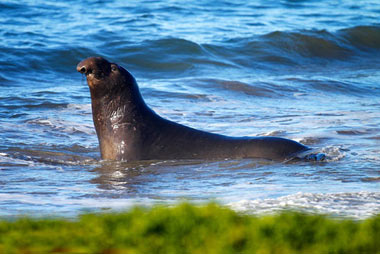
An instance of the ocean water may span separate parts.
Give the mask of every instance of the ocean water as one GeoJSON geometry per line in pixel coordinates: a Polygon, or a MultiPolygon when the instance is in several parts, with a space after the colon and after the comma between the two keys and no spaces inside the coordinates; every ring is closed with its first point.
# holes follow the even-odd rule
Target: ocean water
{"type": "Polygon", "coordinates": [[[286,209],[297,209],[359,219],[380,213],[380,4],[378,0],[315,1],[311,0],[249,1],[120,1],[26,1],[3,1],[0,7],[0,216],[75,216],[85,211],[96,211],[126,209],[134,205],[173,204],[186,200],[196,203],[215,201],[247,213],[264,214],[286,209]],[[235,136],[273,135],[297,140],[328,156],[325,162],[306,162],[302,161],[283,163],[260,160],[182,161],[112,162],[100,160],[97,137],[93,126],[89,93],[85,78],[75,71],[77,63],[90,56],[102,56],[125,67],[136,77],[146,103],[162,116],[177,122],[212,132],[235,136]]]}

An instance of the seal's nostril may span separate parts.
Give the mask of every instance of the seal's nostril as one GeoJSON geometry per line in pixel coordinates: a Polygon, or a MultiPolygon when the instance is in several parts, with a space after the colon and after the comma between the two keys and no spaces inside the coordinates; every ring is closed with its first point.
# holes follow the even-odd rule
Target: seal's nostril
{"type": "Polygon", "coordinates": [[[78,64],[76,70],[77,68],[77,71],[83,74],[86,74],[88,70],[87,71],[86,65],[81,62],[81,63],[78,64]]]}

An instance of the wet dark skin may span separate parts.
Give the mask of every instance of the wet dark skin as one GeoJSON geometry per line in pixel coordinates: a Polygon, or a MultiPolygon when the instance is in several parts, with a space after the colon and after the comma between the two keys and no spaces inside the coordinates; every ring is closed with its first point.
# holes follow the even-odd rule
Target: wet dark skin
{"type": "Polygon", "coordinates": [[[99,142],[102,160],[121,160],[125,161],[146,160],[205,159],[246,158],[261,158],[279,161],[289,159],[302,152],[310,149],[297,142],[288,139],[273,137],[231,137],[207,132],[188,127],[162,118],[146,105],[140,93],[135,79],[129,72],[119,65],[112,63],[101,57],[90,57],[80,62],[77,66],[77,71],[86,75],[91,97],[93,119],[99,142]]]}

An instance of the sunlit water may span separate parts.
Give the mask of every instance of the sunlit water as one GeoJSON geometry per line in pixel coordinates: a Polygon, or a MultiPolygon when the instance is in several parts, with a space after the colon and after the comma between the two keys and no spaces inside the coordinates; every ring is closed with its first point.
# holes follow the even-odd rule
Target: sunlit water
{"type": "Polygon", "coordinates": [[[286,209],[299,209],[357,218],[364,218],[380,212],[380,5],[377,1],[282,1],[226,2],[198,1],[1,1],[0,9],[0,216],[34,215],[74,216],[84,211],[99,211],[105,209],[124,209],[133,205],[172,204],[184,200],[195,202],[217,201],[240,211],[260,214],[286,209]],[[163,117],[200,129],[233,136],[273,135],[297,140],[327,155],[326,162],[298,162],[282,163],[258,160],[186,161],[156,161],[125,163],[100,161],[97,137],[93,127],[89,94],[85,79],[74,69],[80,60],[93,55],[102,56],[125,67],[135,75],[146,102],[163,117]]]}

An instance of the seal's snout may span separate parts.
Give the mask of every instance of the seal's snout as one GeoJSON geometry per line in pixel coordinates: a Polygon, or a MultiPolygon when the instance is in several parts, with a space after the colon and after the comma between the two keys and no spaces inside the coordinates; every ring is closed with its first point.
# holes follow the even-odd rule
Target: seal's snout
{"type": "Polygon", "coordinates": [[[79,72],[86,75],[89,73],[90,65],[90,61],[87,60],[89,59],[86,59],[84,60],[79,63],[78,64],[76,68],[78,72],[79,72]]]}
{"type": "Polygon", "coordinates": [[[82,66],[78,65],[77,67],[77,71],[83,74],[86,74],[87,73],[87,69],[86,66],[82,66]]]}
{"type": "Polygon", "coordinates": [[[105,59],[101,57],[90,57],[80,62],[77,66],[77,71],[81,73],[86,75],[96,73],[108,73],[110,69],[110,63],[105,59]]]}

